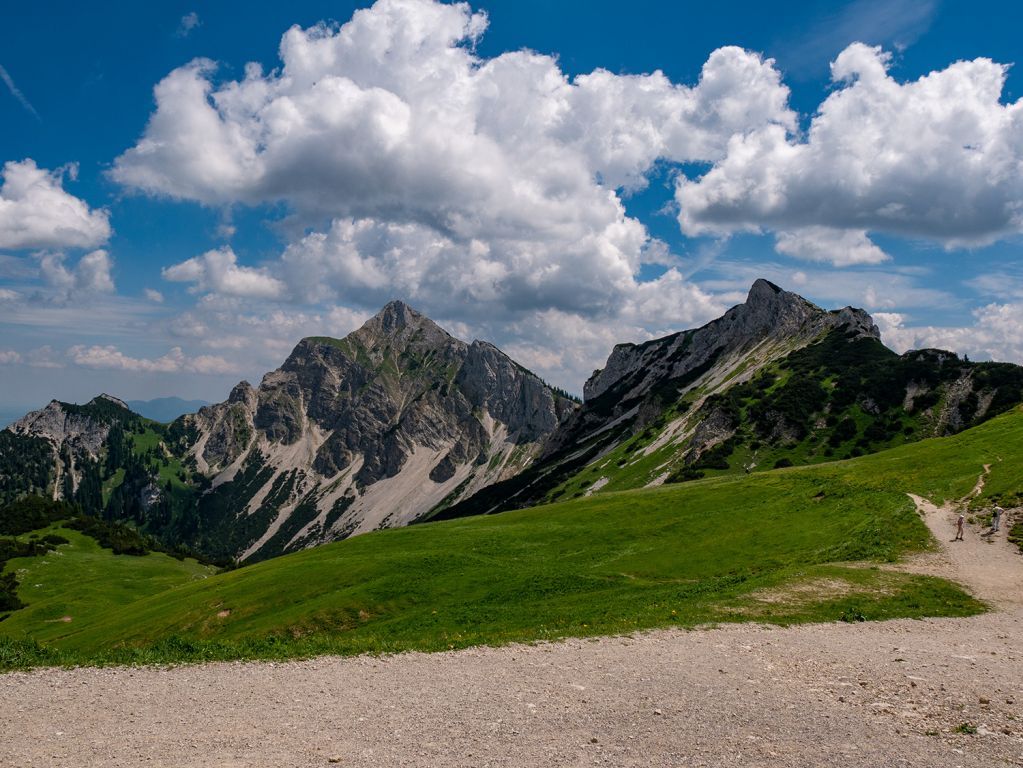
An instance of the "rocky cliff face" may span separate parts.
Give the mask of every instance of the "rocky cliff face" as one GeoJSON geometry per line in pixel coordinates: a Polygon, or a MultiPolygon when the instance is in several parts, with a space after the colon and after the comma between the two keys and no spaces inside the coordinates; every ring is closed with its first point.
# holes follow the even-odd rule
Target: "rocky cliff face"
{"type": "Polygon", "coordinates": [[[250,533],[236,541],[241,557],[263,557],[368,530],[405,524],[523,470],[541,450],[547,438],[576,407],[488,342],[461,342],[404,303],[394,302],[345,339],[318,337],[303,339],[280,368],[265,375],[258,388],[240,382],[225,403],[204,407],[197,414],[181,418],[181,431],[190,436],[185,450],[198,471],[212,478],[213,493],[232,494],[233,513],[247,522],[250,533]]]}
{"type": "Polygon", "coordinates": [[[121,400],[103,393],[84,407],[79,407],[53,400],[42,409],[29,413],[8,428],[14,434],[43,438],[58,447],[66,444],[78,454],[97,458],[110,430],[110,421],[100,417],[95,408],[101,406],[128,411],[127,405],[121,400]]]}
{"type": "Polygon", "coordinates": [[[756,350],[782,344],[790,350],[807,343],[829,329],[846,326],[857,337],[879,338],[878,328],[866,312],[849,307],[833,312],[826,312],[794,293],[788,292],[760,278],[752,285],[745,303],[732,308],[721,317],[696,330],[682,332],[641,344],[619,344],[613,350],[604,369],[596,371],[585,384],[584,396],[587,403],[612,390],[628,399],[634,399],[656,388],[662,382],[683,378],[692,372],[723,357],[744,356],[756,350]]]}

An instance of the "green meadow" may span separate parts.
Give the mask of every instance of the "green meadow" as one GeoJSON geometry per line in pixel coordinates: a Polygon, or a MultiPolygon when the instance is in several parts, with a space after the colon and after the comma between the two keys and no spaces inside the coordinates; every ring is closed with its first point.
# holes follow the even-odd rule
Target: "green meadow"
{"type": "Polygon", "coordinates": [[[43,557],[9,562],[8,569],[23,569],[18,596],[29,605],[0,622],[0,669],[50,664],[160,663],[242,658],[284,658],[329,653],[381,653],[624,633],[654,628],[752,620],[779,624],[975,614],[985,607],[949,581],[885,570],[883,565],[935,545],[905,493],[914,492],[938,502],[970,493],[985,463],[992,465],[985,493],[1009,494],[1023,488],[1023,410],[1017,409],[958,436],[928,440],[853,460],[585,497],[526,510],[377,532],[211,576],[198,564],[153,554],[140,559],[99,550],[81,536],[43,557]]]}

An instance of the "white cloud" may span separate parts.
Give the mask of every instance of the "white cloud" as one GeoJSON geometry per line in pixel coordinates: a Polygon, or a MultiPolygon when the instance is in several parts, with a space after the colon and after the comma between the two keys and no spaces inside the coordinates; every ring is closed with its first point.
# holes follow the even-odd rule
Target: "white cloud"
{"type": "Polygon", "coordinates": [[[92,293],[109,293],[115,290],[114,282],[110,274],[113,264],[106,250],[97,250],[83,256],[78,263],[75,274],[75,286],[76,290],[92,293]]]}
{"type": "Polygon", "coordinates": [[[1000,103],[1007,67],[985,59],[960,61],[911,82],[899,83],[886,72],[891,58],[879,49],[856,43],[843,50],[831,66],[836,89],[820,106],[805,137],[792,137],[776,124],[730,138],[727,155],[697,180],[679,179],[676,191],[681,229],[689,235],[769,230],[792,233],[808,228],[847,229],[859,244],[852,252],[879,259],[881,252],[872,250],[863,233],[874,231],[936,241],[947,247],[986,244],[1023,229],[1023,101],[1000,103]]]}
{"type": "Polygon", "coordinates": [[[0,350],[0,365],[7,365],[21,362],[22,357],[16,350],[0,350]]]}
{"type": "Polygon", "coordinates": [[[68,351],[68,356],[74,364],[89,368],[118,370],[145,373],[163,373],[186,372],[206,374],[220,374],[233,372],[236,368],[221,357],[204,355],[188,358],[180,347],[174,347],[166,354],[157,359],[136,358],[125,355],[116,347],[112,345],[99,346],[74,345],[68,351]]]}
{"type": "Polygon", "coordinates": [[[909,349],[928,348],[941,348],[968,355],[974,359],[986,359],[1023,364],[1023,304],[1019,303],[991,304],[973,311],[975,322],[969,326],[956,327],[922,326],[915,327],[906,325],[906,317],[899,313],[879,313],[874,317],[882,331],[883,341],[897,351],[902,352],[909,349]]]}
{"type": "Polygon", "coordinates": [[[7,162],[3,168],[4,181],[0,189],[0,248],[21,249],[36,249],[73,247],[86,248],[96,247],[108,240],[111,234],[107,210],[90,210],[86,203],[64,191],[63,180],[65,173],[74,179],[76,171],[74,166],[52,172],[37,167],[33,160],[27,159],[21,162],[7,162]]]}
{"type": "Polygon", "coordinates": [[[215,292],[229,296],[264,298],[278,298],[284,293],[284,283],[268,274],[265,270],[237,265],[237,257],[229,245],[219,249],[211,250],[202,255],[163,269],[161,273],[164,279],[169,281],[193,283],[198,292],[215,292]]]}
{"type": "Polygon", "coordinates": [[[12,302],[20,300],[21,296],[17,291],[5,288],[0,288],[0,303],[12,302]]]}
{"type": "Polygon", "coordinates": [[[150,288],[144,288],[143,294],[147,300],[159,304],[164,302],[164,297],[161,292],[150,288]]]}
{"type": "Polygon", "coordinates": [[[778,232],[776,236],[776,250],[780,253],[800,259],[809,261],[829,263],[837,267],[842,267],[857,264],[876,264],[889,260],[889,256],[869,239],[865,231],[845,230],[815,226],[811,226],[793,231],[778,232]]]}
{"type": "MultiPolygon", "coordinates": [[[[243,80],[216,83],[212,61],[197,60],[168,74],[155,88],[157,107],[138,143],[116,159],[111,177],[132,190],[218,206],[284,202],[306,230],[272,269],[247,272],[253,283],[244,294],[312,301],[341,300],[368,307],[399,295],[427,308],[462,301],[467,316],[552,309],[613,318],[626,303],[641,300],[638,273],[644,261],[670,261],[639,222],[626,214],[618,190],[639,188],[660,157],[679,162],[722,158],[730,136],[774,124],[793,129],[796,117],[787,107],[788,92],[772,62],[737,48],[723,48],[711,54],[695,87],[672,83],[663,73],[622,77],[600,69],[570,81],[554,58],[522,50],[483,60],[473,52],[488,20],[464,4],[443,4],[425,0],[381,0],[340,27],[290,28],[280,43],[282,67],[267,74],[250,64],[243,80]]],[[[166,278],[194,281],[200,290],[243,295],[230,279],[217,284],[202,256],[166,270],[166,278]]]]}
{"type": "Polygon", "coordinates": [[[39,260],[41,275],[46,284],[56,290],[56,300],[63,301],[92,295],[114,293],[115,287],[111,272],[114,263],[105,250],[100,249],[82,256],[72,272],[64,264],[65,258],[64,254],[42,254],[39,260]]]}

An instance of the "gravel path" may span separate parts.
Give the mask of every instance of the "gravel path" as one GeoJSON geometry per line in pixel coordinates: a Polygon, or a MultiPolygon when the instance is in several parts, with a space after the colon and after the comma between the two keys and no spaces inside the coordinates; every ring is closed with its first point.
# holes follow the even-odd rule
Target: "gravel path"
{"type": "Polygon", "coordinates": [[[744,625],[694,631],[657,631],[634,637],[376,658],[326,658],[294,663],[240,663],[171,668],[49,670],[0,676],[0,766],[594,766],[1023,766],[1023,560],[999,533],[990,544],[976,528],[953,547],[953,511],[918,500],[918,508],[942,544],[942,552],[911,564],[910,568],[955,577],[998,608],[978,618],[803,626],[783,629],[744,625]],[[963,723],[977,730],[972,734],[955,732],[963,723]]]}

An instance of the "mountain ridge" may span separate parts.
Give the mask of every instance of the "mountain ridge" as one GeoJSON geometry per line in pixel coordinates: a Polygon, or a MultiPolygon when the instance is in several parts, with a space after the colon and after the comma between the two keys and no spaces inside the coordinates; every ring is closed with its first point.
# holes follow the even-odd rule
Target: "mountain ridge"
{"type": "Polygon", "coordinates": [[[433,520],[489,513],[582,495],[689,480],[717,472],[748,472],[788,463],[814,463],[834,457],[861,455],[925,436],[955,433],[1023,400],[1023,368],[1012,364],[963,362],[952,353],[922,350],[899,356],[882,345],[877,325],[865,310],[849,307],[828,311],[763,279],[754,282],[745,301],[704,326],[636,344],[616,344],[605,366],[587,379],[583,404],[550,439],[542,457],[520,476],[490,487],[471,498],[438,513],[433,520]],[[898,403],[886,402],[897,391],[898,403]]]}
{"type": "Polygon", "coordinates": [[[689,480],[711,474],[745,472],[869,453],[931,435],[955,433],[1023,400],[1023,367],[962,361],[952,353],[926,350],[897,355],[883,346],[870,314],[851,307],[828,311],[765,280],[757,280],[744,302],[703,326],[635,344],[619,344],[587,382],[582,405],[560,394],[487,341],[461,341],[403,302],[390,302],[362,326],[341,339],[313,335],[300,340],[278,369],[267,372],[257,385],[239,381],[226,399],[163,425],[135,414],[119,399],[100,395],[82,407],[54,402],[0,433],[0,498],[36,493],[76,500],[87,512],[129,522],[171,546],[182,545],[218,560],[258,560],[379,528],[533,505],[553,500],[689,480]]]}

